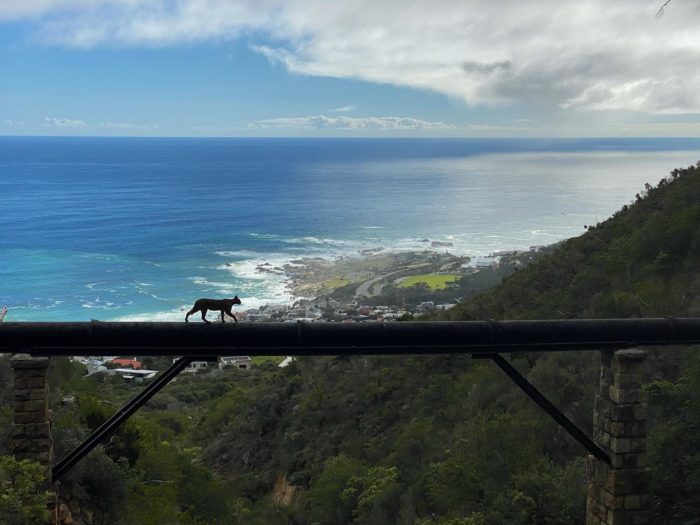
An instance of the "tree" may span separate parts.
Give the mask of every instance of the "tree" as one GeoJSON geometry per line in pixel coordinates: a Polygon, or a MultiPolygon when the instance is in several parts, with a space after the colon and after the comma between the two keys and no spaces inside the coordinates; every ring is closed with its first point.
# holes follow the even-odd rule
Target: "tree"
{"type": "Polygon", "coordinates": [[[45,478],[44,479],[43,467],[38,463],[27,459],[19,461],[11,456],[0,456],[0,523],[21,525],[42,524],[47,522],[49,514],[47,508],[49,493],[41,488],[45,478]]]}

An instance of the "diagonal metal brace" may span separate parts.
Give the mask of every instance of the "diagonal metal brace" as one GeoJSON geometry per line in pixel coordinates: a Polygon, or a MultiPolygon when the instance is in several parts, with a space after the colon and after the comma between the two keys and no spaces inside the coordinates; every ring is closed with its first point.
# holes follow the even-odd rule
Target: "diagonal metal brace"
{"type": "MultiPolygon", "coordinates": [[[[504,357],[499,354],[482,354],[477,358],[486,358],[490,359],[510,377],[516,385],[538,405],[566,431],[593,455],[598,459],[609,465],[612,462],[606,452],[593,441],[555,406],[507,361],[504,357]]],[[[478,357],[474,354],[473,359],[478,357]]]]}
{"type": "Polygon", "coordinates": [[[137,395],[129,401],[91,434],[87,439],[57,463],[52,470],[52,478],[54,482],[58,481],[69,469],[84,457],[99,444],[116,431],[120,424],[126,420],[152,397],[165,386],[187,366],[195,359],[202,359],[195,356],[183,356],[175,362],[137,395]]]}

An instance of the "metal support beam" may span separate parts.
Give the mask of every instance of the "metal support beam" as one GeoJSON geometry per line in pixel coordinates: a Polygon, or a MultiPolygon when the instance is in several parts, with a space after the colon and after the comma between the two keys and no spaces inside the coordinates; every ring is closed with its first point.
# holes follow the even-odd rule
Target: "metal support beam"
{"type": "Polygon", "coordinates": [[[516,385],[551,417],[567,432],[593,455],[598,459],[610,465],[611,460],[604,450],[595,443],[540,392],[523,376],[502,356],[498,354],[491,355],[482,355],[478,358],[489,358],[511,378],[516,385]]]}
{"type": "Polygon", "coordinates": [[[120,424],[127,419],[167,384],[196,358],[190,356],[184,356],[179,359],[160,375],[135,397],[129,401],[90,435],[87,439],[57,463],[53,468],[52,477],[54,482],[58,481],[69,469],[84,457],[99,444],[116,431],[120,424]]]}

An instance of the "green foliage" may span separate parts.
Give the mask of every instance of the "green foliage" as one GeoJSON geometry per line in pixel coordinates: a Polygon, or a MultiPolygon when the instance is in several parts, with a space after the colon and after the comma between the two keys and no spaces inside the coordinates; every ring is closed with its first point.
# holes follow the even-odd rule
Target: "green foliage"
{"type": "Polygon", "coordinates": [[[72,361],[67,357],[58,357],[52,357],[49,361],[49,366],[47,374],[47,380],[52,394],[59,394],[59,393],[73,390],[79,383],[87,371],[82,364],[72,361]]]}
{"type": "Polygon", "coordinates": [[[648,441],[649,464],[652,474],[652,492],[655,498],[655,523],[691,523],[700,514],[700,395],[700,359],[695,355],[684,374],[675,382],[663,380],[654,381],[645,386],[644,392],[650,407],[650,422],[654,425],[648,441]]]}
{"type": "Polygon", "coordinates": [[[329,459],[325,463],[324,468],[309,489],[308,497],[310,512],[313,521],[323,525],[339,525],[351,522],[355,508],[355,497],[350,497],[349,490],[351,480],[355,480],[366,472],[366,467],[356,459],[350,458],[344,455],[340,455],[329,459]]]}
{"type": "Polygon", "coordinates": [[[492,414],[484,413],[466,422],[459,432],[457,442],[444,461],[432,464],[426,483],[426,492],[431,506],[438,514],[477,519],[484,524],[511,523],[532,523],[569,524],[580,520],[584,506],[584,489],[581,462],[576,461],[564,466],[553,464],[544,454],[538,438],[538,424],[525,414],[492,414]]]}
{"type": "Polygon", "coordinates": [[[49,493],[41,488],[45,479],[42,465],[29,460],[18,460],[11,456],[0,456],[0,523],[21,525],[40,524],[46,523],[49,515],[47,509],[49,493]]]}
{"type": "Polygon", "coordinates": [[[9,442],[12,418],[12,396],[11,389],[13,384],[12,373],[10,366],[10,355],[1,356],[0,354],[0,455],[9,453],[9,442]]]}
{"type": "MultiPolygon", "coordinates": [[[[141,430],[138,423],[132,419],[121,425],[118,430],[110,439],[108,443],[105,447],[107,453],[115,460],[125,458],[130,464],[134,464],[140,455],[141,440],[140,439],[141,430]]],[[[115,406],[102,403],[97,399],[90,397],[82,397],[78,403],[83,418],[88,428],[93,431],[100,427],[116,410],[115,406]]]]}
{"type": "Polygon", "coordinates": [[[355,507],[352,513],[360,523],[372,523],[381,524],[391,520],[398,509],[398,497],[402,488],[399,482],[399,470],[395,467],[387,467],[377,466],[367,470],[366,474],[351,478],[349,485],[341,494],[341,498],[353,502],[355,507]]]}

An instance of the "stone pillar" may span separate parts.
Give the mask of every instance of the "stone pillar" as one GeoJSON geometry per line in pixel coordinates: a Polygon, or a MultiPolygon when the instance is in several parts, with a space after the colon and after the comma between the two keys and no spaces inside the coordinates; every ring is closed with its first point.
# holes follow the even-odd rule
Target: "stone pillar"
{"type": "Polygon", "coordinates": [[[587,469],[588,473],[587,525],[646,525],[651,523],[649,487],[649,474],[646,464],[646,430],[647,408],[641,401],[642,370],[647,353],[636,348],[613,352],[607,351],[601,352],[601,367],[599,391],[594,404],[594,441],[605,450],[611,460],[610,466],[592,456],[588,457],[587,469]]]}
{"type": "Polygon", "coordinates": [[[47,371],[49,363],[48,358],[34,358],[26,354],[16,354],[11,359],[11,367],[13,368],[14,382],[13,398],[14,408],[10,447],[16,459],[30,459],[39,463],[44,467],[45,482],[43,489],[49,492],[49,523],[56,523],[56,496],[52,489],[52,482],[51,473],[53,461],[53,453],[50,412],[48,406],[48,394],[47,371]]]}

